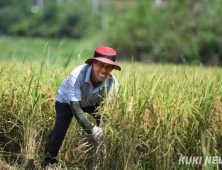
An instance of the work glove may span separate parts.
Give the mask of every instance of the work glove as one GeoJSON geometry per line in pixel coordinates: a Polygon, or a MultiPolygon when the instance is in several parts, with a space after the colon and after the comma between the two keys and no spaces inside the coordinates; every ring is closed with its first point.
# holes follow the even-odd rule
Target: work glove
{"type": "Polygon", "coordinates": [[[99,143],[103,140],[104,136],[103,129],[99,127],[95,126],[94,126],[91,132],[92,135],[94,139],[97,143],[99,143]]]}

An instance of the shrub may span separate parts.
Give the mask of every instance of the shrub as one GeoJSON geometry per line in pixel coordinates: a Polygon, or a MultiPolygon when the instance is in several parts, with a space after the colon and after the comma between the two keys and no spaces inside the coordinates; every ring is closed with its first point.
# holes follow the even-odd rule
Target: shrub
{"type": "Polygon", "coordinates": [[[198,2],[186,1],[182,2],[172,1],[163,3],[161,6],[157,6],[153,3],[146,1],[140,1],[136,4],[129,5],[131,9],[124,11],[128,14],[123,16],[118,20],[114,20],[116,27],[109,30],[107,41],[115,48],[119,51],[120,56],[134,56],[135,59],[140,60],[150,60],[156,62],[167,62],[180,63],[184,61],[192,63],[217,64],[221,63],[221,46],[222,42],[221,38],[222,32],[221,26],[222,22],[222,15],[220,11],[222,10],[221,2],[214,1],[212,2],[198,2]]]}

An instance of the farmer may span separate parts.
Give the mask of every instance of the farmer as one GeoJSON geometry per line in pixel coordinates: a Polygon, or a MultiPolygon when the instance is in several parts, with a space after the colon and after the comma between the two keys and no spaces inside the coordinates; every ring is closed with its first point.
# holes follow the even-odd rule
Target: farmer
{"type": "Polygon", "coordinates": [[[62,144],[64,138],[73,116],[75,117],[78,122],[82,127],[86,133],[91,134],[93,138],[97,143],[101,142],[104,136],[103,130],[100,126],[100,122],[101,116],[96,114],[96,109],[101,103],[103,99],[101,98],[106,98],[108,93],[111,94],[112,92],[117,93],[118,91],[118,83],[116,79],[112,73],[113,68],[120,71],[122,69],[115,62],[116,57],[116,53],[113,49],[109,47],[100,46],[95,49],[94,57],[87,60],[84,65],[81,65],[74,69],[66,79],[62,83],[58,91],[56,100],[55,105],[56,114],[56,118],[54,127],[47,137],[45,145],[45,157],[41,165],[43,169],[49,164],[57,163],[56,157],[62,144]],[[94,125],[87,117],[84,112],[91,114],[96,121],[97,125],[94,125]]]}

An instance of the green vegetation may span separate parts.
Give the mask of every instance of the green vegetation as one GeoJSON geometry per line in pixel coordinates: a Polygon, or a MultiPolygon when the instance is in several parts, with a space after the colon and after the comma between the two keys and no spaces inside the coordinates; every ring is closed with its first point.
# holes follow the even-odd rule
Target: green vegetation
{"type": "Polygon", "coordinates": [[[133,1],[116,0],[104,2],[99,2],[98,11],[92,11],[93,1],[62,0],[64,1],[60,2],[54,0],[46,1],[43,9],[38,9],[33,2],[29,0],[25,0],[21,3],[14,0],[2,0],[0,3],[0,34],[4,34],[16,36],[42,37],[49,38],[73,38],[79,40],[83,38],[91,39],[92,37],[99,36],[101,41],[109,46],[111,46],[119,51],[119,58],[124,59],[128,59],[134,56],[134,59],[139,61],[158,62],[163,63],[167,62],[176,63],[187,63],[196,65],[200,64],[209,65],[222,65],[222,52],[221,48],[222,40],[222,27],[221,23],[222,17],[222,6],[221,1],[212,0],[210,1],[200,0],[196,1],[190,0],[178,1],[176,0],[164,1],[161,6],[157,6],[153,1],[137,0],[133,1]]]}
{"type": "Polygon", "coordinates": [[[0,39],[0,48],[1,54],[0,61],[37,61],[47,61],[51,63],[55,63],[64,62],[69,58],[73,59],[74,62],[80,59],[80,58],[84,59],[88,58],[92,56],[94,52],[93,50],[96,46],[100,44],[99,37],[91,37],[91,39],[74,40],[65,38],[61,39],[43,38],[30,38],[24,37],[20,38],[18,37],[14,37],[2,36],[0,39]]]}
{"type": "MultiPolygon", "coordinates": [[[[120,83],[120,90],[118,96],[110,103],[105,105],[105,110],[100,112],[109,122],[105,125],[106,136],[104,142],[98,146],[93,143],[93,139],[85,133],[74,118],[70,127],[59,155],[59,167],[66,169],[93,167],[95,169],[194,169],[201,168],[201,165],[178,165],[180,155],[191,156],[222,155],[221,143],[222,137],[221,125],[222,121],[222,72],[221,68],[181,65],[151,64],[131,63],[119,62],[123,69],[121,72],[113,71],[120,83]]],[[[0,68],[0,169],[22,169],[33,166],[32,159],[36,167],[40,166],[43,155],[44,142],[49,131],[53,127],[55,114],[54,103],[59,85],[74,67],[84,62],[84,58],[78,57],[74,54],[63,59],[63,55],[70,52],[71,47],[61,46],[61,52],[56,52],[59,42],[50,40],[51,48],[38,39],[13,39],[5,37],[4,41],[10,42],[10,48],[5,42],[5,54],[13,51],[11,47],[19,53],[14,53],[12,61],[1,59],[0,68]],[[24,55],[18,52],[25,49],[14,48],[17,42],[21,42],[21,47],[26,46],[28,52],[24,55]],[[20,61],[15,59],[17,54],[22,60],[24,56],[31,57],[20,61]],[[58,55],[58,62],[54,62],[53,55],[58,55]],[[40,56],[37,61],[35,57],[31,56],[40,56]],[[32,43],[37,46],[32,47],[32,43]]],[[[219,165],[208,165],[213,169],[219,169],[219,165]]],[[[74,40],[66,44],[76,44],[74,40]]]]}
{"type": "Polygon", "coordinates": [[[1,2],[0,5],[1,10],[0,15],[1,22],[0,23],[0,32],[5,33],[11,35],[25,36],[44,37],[70,37],[78,39],[89,36],[89,35],[100,29],[100,22],[101,18],[99,14],[93,14],[91,11],[91,5],[90,1],[83,2],[79,1],[68,2],[64,3],[58,3],[54,1],[45,1],[46,3],[44,9],[40,9],[28,0],[24,1],[20,4],[14,3],[9,1],[6,5],[1,8],[1,2]],[[12,10],[15,13],[11,13],[12,10]]]}
{"type": "MultiPolygon", "coordinates": [[[[160,6],[156,6],[152,1],[144,1],[142,0],[132,6],[127,5],[126,11],[126,15],[119,16],[119,13],[116,13],[119,17],[114,27],[110,29],[109,37],[106,39],[121,53],[121,57],[135,56],[139,60],[145,60],[159,62],[185,63],[198,64],[202,63],[206,65],[222,65],[221,35],[222,31],[221,23],[222,17],[221,11],[222,9],[221,1],[210,1],[206,2],[202,1],[187,1],[183,2],[179,1],[169,1],[160,6]]],[[[115,18],[112,22],[116,22],[115,18]]]]}

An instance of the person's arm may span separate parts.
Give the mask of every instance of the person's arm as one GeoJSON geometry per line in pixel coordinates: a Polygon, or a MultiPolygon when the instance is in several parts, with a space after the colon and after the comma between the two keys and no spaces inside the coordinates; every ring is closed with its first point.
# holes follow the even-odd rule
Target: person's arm
{"type": "Polygon", "coordinates": [[[72,113],[76,119],[86,132],[86,133],[91,134],[92,134],[92,135],[94,139],[97,143],[100,143],[104,137],[103,131],[102,128],[96,126],[89,121],[87,117],[83,111],[80,106],[80,102],[78,101],[70,101],[71,109],[72,113]]]}
{"type": "Polygon", "coordinates": [[[83,111],[80,106],[80,102],[78,101],[70,101],[71,110],[73,115],[76,119],[78,122],[86,132],[86,133],[91,134],[91,132],[93,128],[95,125],[90,122],[87,117],[83,111]]]}
{"type": "Polygon", "coordinates": [[[90,122],[85,114],[81,108],[80,104],[81,98],[81,85],[84,80],[81,75],[78,74],[78,72],[72,72],[69,77],[68,79],[69,85],[69,97],[71,109],[71,111],[73,115],[85,131],[86,133],[91,134],[91,131],[94,125],[90,122]]]}

